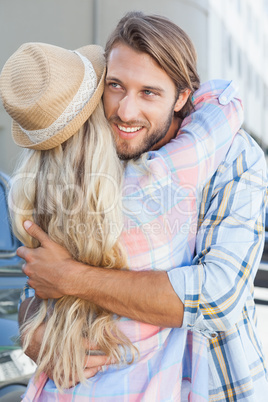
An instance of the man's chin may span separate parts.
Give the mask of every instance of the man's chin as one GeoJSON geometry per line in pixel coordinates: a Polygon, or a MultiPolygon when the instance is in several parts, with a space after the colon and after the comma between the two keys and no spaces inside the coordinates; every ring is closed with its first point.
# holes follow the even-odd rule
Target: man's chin
{"type": "Polygon", "coordinates": [[[119,159],[126,161],[131,160],[135,160],[139,159],[142,155],[142,154],[146,153],[151,150],[153,150],[156,145],[161,141],[164,136],[158,133],[156,134],[151,136],[145,139],[144,140],[143,142],[136,146],[136,148],[130,146],[130,144],[123,143],[119,144],[121,143],[116,144],[116,148],[119,159]]]}
{"type": "Polygon", "coordinates": [[[122,143],[120,147],[117,146],[116,148],[119,159],[123,161],[135,160],[139,158],[146,150],[140,149],[131,149],[131,147],[124,144],[125,146],[122,146],[122,143]]]}
{"type": "Polygon", "coordinates": [[[117,151],[117,154],[120,160],[124,161],[135,160],[139,159],[140,157],[144,152],[128,153],[124,153],[117,151]]]}

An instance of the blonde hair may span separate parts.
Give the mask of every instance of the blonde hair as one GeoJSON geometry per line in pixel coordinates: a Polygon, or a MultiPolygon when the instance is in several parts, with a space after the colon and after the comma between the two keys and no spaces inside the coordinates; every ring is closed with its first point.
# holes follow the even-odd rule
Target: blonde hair
{"type": "MultiPolygon", "coordinates": [[[[118,239],[123,225],[121,201],[122,166],[117,156],[110,129],[104,115],[102,104],[99,104],[95,111],[76,135],[54,149],[47,151],[24,150],[18,167],[13,177],[9,197],[9,203],[14,231],[17,237],[28,247],[38,247],[38,242],[27,234],[23,228],[23,222],[27,219],[35,221],[55,241],[69,250],[75,260],[92,265],[107,268],[126,268],[126,257],[118,239]]],[[[70,379],[74,385],[76,373],[80,383],[86,380],[83,372],[85,356],[85,341],[97,344],[102,351],[117,362],[133,362],[136,350],[127,337],[118,329],[112,313],[89,302],[75,297],[65,296],[57,300],[42,301],[40,308],[35,315],[26,322],[22,329],[23,346],[25,351],[31,342],[35,331],[45,321],[46,327],[40,352],[38,356],[36,378],[43,372],[53,369],[53,379],[58,389],[68,388],[70,379]],[[131,359],[126,358],[131,351],[131,359]]]]}

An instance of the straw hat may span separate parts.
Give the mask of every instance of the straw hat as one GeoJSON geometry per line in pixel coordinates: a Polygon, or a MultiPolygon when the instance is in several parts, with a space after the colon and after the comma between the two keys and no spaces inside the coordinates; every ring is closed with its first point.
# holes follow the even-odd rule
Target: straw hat
{"type": "Polygon", "coordinates": [[[95,45],[85,46],[75,51],[71,51],[56,46],[43,43],[26,43],[19,48],[8,60],[3,68],[0,78],[0,93],[5,109],[12,118],[12,134],[15,142],[18,146],[40,150],[45,150],[53,148],[65,141],[78,131],[95,109],[101,98],[104,86],[105,68],[105,61],[102,47],[95,45]]]}

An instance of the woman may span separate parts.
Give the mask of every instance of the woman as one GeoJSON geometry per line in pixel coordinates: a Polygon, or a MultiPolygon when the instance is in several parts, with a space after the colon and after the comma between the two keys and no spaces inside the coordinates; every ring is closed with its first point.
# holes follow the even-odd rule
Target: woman
{"type": "MultiPolygon", "coordinates": [[[[20,113],[19,124],[14,122],[13,135],[18,144],[29,147],[22,154],[10,193],[10,201],[14,232],[24,243],[33,247],[37,246],[23,229],[22,224],[26,217],[39,223],[55,240],[69,249],[73,257],[83,262],[105,267],[126,267],[126,260],[118,239],[122,223],[122,216],[119,195],[122,177],[122,167],[117,157],[108,125],[105,120],[101,100],[105,67],[101,48],[96,46],[88,46],[76,53],[44,44],[27,44],[22,46],[6,65],[2,74],[2,82],[9,79],[21,81],[13,100],[16,105],[16,113],[20,113]],[[54,113],[54,122],[50,126],[48,112],[54,113]],[[27,128],[31,128],[30,139],[26,135],[27,128]],[[35,108],[39,107],[46,112],[35,112],[35,108]],[[46,128],[32,131],[41,124],[46,128]],[[112,224],[116,233],[109,231],[112,224]],[[75,79],[69,76],[75,71],[75,79]],[[86,233],[83,229],[86,221],[86,233]],[[23,111],[17,112],[21,106],[23,111]]],[[[26,349],[36,328],[45,320],[47,321],[46,339],[39,357],[36,378],[52,364],[54,380],[59,389],[68,386],[70,379],[74,381],[72,373],[77,371],[79,380],[83,381],[83,364],[85,348],[80,338],[100,343],[102,351],[119,362],[123,354],[118,345],[124,344],[134,349],[128,339],[119,331],[110,313],[83,301],[68,297],[55,302],[43,303],[36,316],[30,320],[22,332],[26,349]]]]}
{"type": "MultiPolygon", "coordinates": [[[[122,217],[121,196],[122,167],[117,157],[110,132],[105,119],[100,101],[105,70],[100,48],[88,46],[73,52],[43,44],[25,44],[6,63],[0,78],[1,95],[6,109],[13,119],[13,137],[17,144],[30,149],[23,156],[13,180],[10,196],[10,205],[15,233],[27,245],[37,247],[23,229],[22,223],[27,219],[34,220],[57,242],[68,248],[74,259],[93,265],[108,268],[150,269],[160,267],[165,270],[190,263],[193,255],[198,212],[198,195],[195,190],[211,177],[226,153],[241,123],[241,104],[235,97],[228,105],[216,108],[221,126],[212,131],[207,120],[203,130],[208,151],[198,173],[190,175],[192,182],[185,179],[180,168],[183,158],[179,150],[190,140],[200,141],[195,132],[196,119],[205,111],[206,116],[214,113],[219,94],[227,84],[220,82],[214,85],[213,96],[208,100],[203,87],[195,97],[195,123],[186,118],[179,134],[174,140],[159,150],[150,152],[141,160],[129,163],[125,166],[124,209],[124,221],[122,217]],[[170,249],[174,228],[172,223],[178,221],[185,228],[176,235],[176,244],[180,246],[180,253],[170,249]],[[172,255],[168,265],[160,264],[165,253],[172,255]],[[173,158],[165,159],[166,151],[174,148],[173,158]],[[159,225],[147,229],[152,222],[159,225]],[[160,217],[157,212],[160,208],[164,210],[160,217]],[[234,117],[228,119],[232,111],[234,117]],[[191,246],[186,246],[186,238],[191,246]]],[[[184,353],[187,330],[161,328],[122,318],[114,319],[110,313],[77,298],[65,297],[57,301],[45,302],[23,330],[24,348],[28,345],[35,330],[45,321],[45,335],[38,359],[38,368],[25,396],[25,400],[47,400],[63,389],[67,400],[72,395],[89,400],[96,398],[118,401],[128,395],[144,394],[145,400],[162,400],[168,391],[172,399],[178,401],[184,376],[183,362],[188,358],[184,353]],[[86,342],[98,344],[101,350],[117,363],[87,382],[82,374],[86,342]],[[77,372],[80,384],[67,390],[70,379],[75,384],[77,372]],[[165,355],[167,343],[172,345],[173,357],[165,355]],[[45,376],[52,368],[54,383],[45,376]],[[165,374],[159,382],[159,373],[165,374]],[[161,390],[155,394],[157,386],[161,390]]],[[[193,367],[192,380],[199,373],[206,372],[206,341],[200,340],[199,367],[193,367]]],[[[206,381],[203,388],[191,385],[191,393],[206,394],[206,381]]]]}

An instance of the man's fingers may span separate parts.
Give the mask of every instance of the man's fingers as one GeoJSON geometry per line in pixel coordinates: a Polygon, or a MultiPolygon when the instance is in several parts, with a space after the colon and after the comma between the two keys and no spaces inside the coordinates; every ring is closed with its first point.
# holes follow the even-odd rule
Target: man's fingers
{"type": "Polygon", "coordinates": [[[89,342],[87,338],[83,338],[83,342],[85,349],[89,351],[90,352],[92,350],[99,350],[99,346],[98,345],[91,342],[89,342]]]}
{"type": "MultiPolygon", "coordinates": [[[[90,357],[91,362],[88,367],[85,363],[84,374],[87,380],[88,379],[94,377],[98,372],[103,370],[103,366],[105,370],[107,365],[111,364],[111,359],[107,358],[107,356],[87,356],[86,359],[87,361],[90,357]]],[[[71,388],[75,386],[75,385],[79,383],[78,379],[77,378],[73,380],[75,381],[70,381],[69,384],[69,388],[71,388]]],[[[53,376],[51,372],[48,372],[47,374],[49,378],[53,380],[53,376]]]]}
{"type": "Polygon", "coordinates": [[[105,355],[100,355],[96,356],[92,355],[94,356],[87,356],[86,355],[84,364],[85,368],[95,368],[100,366],[109,365],[113,363],[112,360],[105,355]]]}
{"type": "MultiPolygon", "coordinates": [[[[100,370],[101,372],[101,367],[96,367],[92,368],[88,368],[84,369],[84,374],[86,379],[88,379],[94,377],[100,370]]],[[[77,380],[76,378],[74,382],[72,381],[69,382],[69,388],[71,388],[78,384],[79,382],[78,378],[77,380]]]]}
{"type": "Polygon", "coordinates": [[[101,369],[101,367],[97,367],[93,368],[86,368],[84,371],[85,377],[88,379],[94,377],[101,369]]]}
{"type": "MultiPolygon", "coordinates": [[[[24,246],[22,246],[18,248],[16,254],[17,252],[17,255],[25,260],[27,259],[27,255],[29,250],[30,249],[24,246]]],[[[23,272],[24,272],[25,267],[25,263],[22,268],[23,272]]]]}
{"type": "Polygon", "coordinates": [[[37,224],[28,220],[26,220],[23,225],[28,234],[33,237],[39,241],[41,245],[50,238],[48,236],[37,224]]]}

